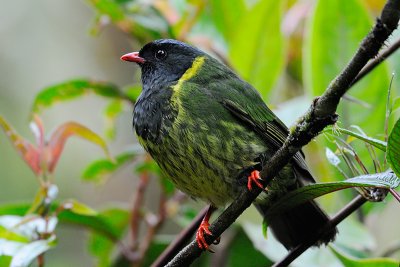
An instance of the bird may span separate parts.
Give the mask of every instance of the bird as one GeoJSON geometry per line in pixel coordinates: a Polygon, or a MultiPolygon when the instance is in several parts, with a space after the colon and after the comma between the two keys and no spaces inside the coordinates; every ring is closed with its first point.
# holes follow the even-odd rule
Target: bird
{"type": "MultiPolygon", "coordinates": [[[[267,211],[282,197],[291,191],[315,181],[306,164],[304,154],[300,151],[293,158],[264,189],[261,181],[260,172],[264,164],[282,146],[289,132],[285,124],[269,109],[256,89],[237,75],[234,71],[207,53],[189,44],[174,39],[158,39],[144,45],[139,52],[132,52],[121,56],[122,60],[136,63],[141,69],[142,90],[134,106],[133,113],[133,128],[139,142],[157,163],[162,171],[178,189],[195,199],[200,199],[210,204],[209,208],[196,232],[196,240],[200,249],[209,250],[209,245],[206,241],[206,235],[212,235],[209,229],[209,221],[212,213],[219,208],[223,208],[235,199],[244,186],[253,191],[253,186],[260,186],[263,190],[253,203],[256,208],[264,218],[277,240],[290,250],[308,240],[326,226],[330,219],[313,199],[288,210],[270,216],[267,211]]],[[[333,241],[337,233],[337,228],[332,228],[323,234],[314,245],[319,246],[333,241]]]]}

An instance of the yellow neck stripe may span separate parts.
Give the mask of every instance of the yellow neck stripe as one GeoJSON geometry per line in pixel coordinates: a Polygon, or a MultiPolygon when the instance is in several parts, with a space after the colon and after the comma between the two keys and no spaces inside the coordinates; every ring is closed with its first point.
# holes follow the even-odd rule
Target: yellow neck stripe
{"type": "Polygon", "coordinates": [[[197,74],[199,70],[202,66],[204,64],[205,58],[204,56],[199,56],[201,57],[197,57],[193,62],[191,67],[185,71],[185,72],[182,76],[178,81],[178,82],[174,87],[174,88],[177,92],[181,87],[184,82],[192,78],[193,76],[197,74]]]}

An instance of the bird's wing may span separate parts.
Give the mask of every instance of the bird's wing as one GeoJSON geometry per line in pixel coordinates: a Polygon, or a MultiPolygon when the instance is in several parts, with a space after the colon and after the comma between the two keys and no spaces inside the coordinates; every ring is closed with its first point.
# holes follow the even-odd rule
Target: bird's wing
{"type": "MultiPolygon", "coordinates": [[[[228,79],[223,82],[219,81],[217,84],[211,85],[221,87],[226,89],[219,94],[219,102],[235,117],[240,121],[258,133],[272,149],[278,150],[283,144],[289,133],[288,129],[284,123],[268,108],[257,91],[249,84],[239,79],[228,79]]],[[[294,155],[294,162],[296,166],[300,168],[301,176],[310,181],[314,181],[305,162],[304,154],[300,151],[294,155]]],[[[221,89],[213,88],[213,92],[222,90],[221,89]]]]}

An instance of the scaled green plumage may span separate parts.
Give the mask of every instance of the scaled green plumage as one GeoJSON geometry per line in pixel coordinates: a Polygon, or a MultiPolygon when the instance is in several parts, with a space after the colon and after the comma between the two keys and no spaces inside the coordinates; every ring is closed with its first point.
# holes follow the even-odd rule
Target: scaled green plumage
{"type": "MultiPolygon", "coordinates": [[[[224,65],[200,50],[175,40],[158,40],[144,46],[140,52],[127,55],[124,59],[138,63],[142,70],[143,91],[134,107],[134,127],[140,142],[179,189],[195,198],[199,198],[217,207],[222,207],[234,199],[240,187],[245,183],[250,172],[261,167],[264,162],[283,144],[288,132],[286,127],[265,104],[256,90],[224,65]]],[[[288,248],[292,248],[312,235],[327,222],[328,218],[313,201],[311,201],[267,220],[277,238],[288,248]]],[[[285,167],[271,183],[266,194],[262,193],[254,203],[263,216],[270,205],[285,193],[313,180],[304,161],[302,154],[298,153],[290,164],[285,167]]],[[[335,237],[336,229],[322,237],[319,244],[329,242],[335,237]]]]}

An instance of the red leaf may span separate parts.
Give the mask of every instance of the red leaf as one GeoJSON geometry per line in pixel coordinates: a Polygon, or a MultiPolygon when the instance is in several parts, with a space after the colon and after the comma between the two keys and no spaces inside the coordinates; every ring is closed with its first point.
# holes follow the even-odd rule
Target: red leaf
{"type": "Polygon", "coordinates": [[[19,135],[5,119],[0,115],[0,125],[4,131],[11,141],[13,145],[18,152],[25,161],[33,171],[37,175],[41,173],[40,160],[39,150],[28,141],[19,135]]]}
{"type": "Polygon", "coordinates": [[[51,174],[53,172],[56,165],[63,150],[65,143],[69,137],[74,136],[72,135],[78,136],[98,145],[103,149],[108,157],[108,150],[105,142],[102,138],[92,131],[84,126],[80,124],[73,122],[67,122],[56,129],[54,133],[51,136],[46,148],[49,153],[48,166],[48,170],[51,174]]]}

